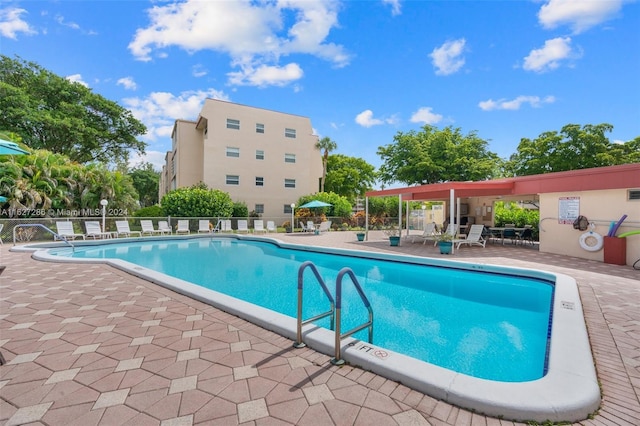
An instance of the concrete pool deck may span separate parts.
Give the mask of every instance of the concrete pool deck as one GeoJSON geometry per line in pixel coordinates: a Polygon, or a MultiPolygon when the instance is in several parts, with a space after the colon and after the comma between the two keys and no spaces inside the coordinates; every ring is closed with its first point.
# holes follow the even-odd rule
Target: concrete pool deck
{"type": "MultiPolygon", "coordinates": [[[[509,422],[475,414],[431,398],[397,383],[353,367],[332,367],[330,357],[308,349],[292,349],[290,340],[208,306],[107,266],[34,262],[27,253],[8,252],[9,244],[3,245],[0,263],[8,265],[0,279],[0,350],[8,362],[0,368],[0,424],[187,424],[377,424],[514,424],[509,422]]],[[[487,244],[487,248],[462,248],[454,257],[458,260],[539,269],[571,275],[578,283],[603,396],[602,407],[594,417],[579,424],[637,424],[640,412],[640,273],[629,266],[619,266],[542,253],[529,248],[487,244]]],[[[446,258],[430,245],[407,243],[391,248],[381,235],[372,235],[371,241],[359,243],[352,232],[333,232],[321,235],[276,235],[279,240],[292,243],[446,258]]]]}

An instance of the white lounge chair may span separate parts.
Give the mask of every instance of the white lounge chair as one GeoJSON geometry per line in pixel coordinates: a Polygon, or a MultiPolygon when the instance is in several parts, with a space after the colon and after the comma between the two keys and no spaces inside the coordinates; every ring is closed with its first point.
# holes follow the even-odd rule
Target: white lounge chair
{"type": "Polygon", "coordinates": [[[172,235],[173,232],[169,224],[168,225],[168,221],[158,221],[158,229],[163,235],[166,234],[172,235]]]}
{"type": "MultiPolygon", "coordinates": [[[[2,230],[4,226],[4,224],[0,224],[0,232],[0,234],[2,230]]],[[[3,243],[2,239],[1,234],[0,235],[0,245],[3,245],[3,243]]]]}
{"type": "Polygon", "coordinates": [[[150,235],[159,234],[163,234],[163,231],[158,230],[160,229],[155,229],[151,220],[140,220],[140,222],[142,230],[142,235],[148,234],[150,235]]]}
{"type": "Polygon", "coordinates": [[[422,234],[420,235],[416,235],[412,236],[412,243],[413,243],[418,240],[422,240],[425,245],[427,240],[428,241],[434,240],[435,236],[435,230],[436,224],[432,222],[433,223],[428,223],[426,224],[422,234]]]}
{"type": "Polygon", "coordinates": [[[307,221],[306,228],[308,233],[309,232],[314,232],[316,230],[315,223],[314,225],[313,221],[307,221]]]}
{"type": "Polygon", "coordinates": [[[277,228],[274,221],[267,221],[266,231],[269,232],[277,232],[277,228]]]}
{"type": "Polygon", "coordinates": [[[262,220],[254,220],[254,228],[253,232],[257,234],[258,233],[266,233],[266,231],[264,227],[264,221],[262,220]]]}
{"type": "Polygon", "coordinates": [[[70,239],[73,240],[81,237],[84,241],[85,237],[85,234],[79,233],[75,233],[73,226],[73,222],[69,221],[60,221],[56,223],[57,233],[59,237],[55,237],[55,239],[62,239],[66,240],[70,239]]]}
{"type": "Polygon", "coordinates": [[[465,238],[459,239],[454,239],[452,242],[457,245],[458,250],[462,244],[469,245],[469,246],[476,245],[480,246],[484,248],[486,244],[486,240],[482,237],[482,233],[484,229],[484,225],[479,224],[470,225],[471,227],[469,232],[465,238]]]}
{"type": "Polygon", "coordinates": [[[189,224],[189,220],[178,220],[178,226],[177,224],[176,234],[190,234],[189,224]]]}
{"type": "Polygon", "coordinates": [[[86,221],[84,222],[86,232],[86,236],[94,239],[111,238],[112,234],[109,232],[103,232],[100,223],[97,221],[86,221]]]}
{"type": "Polygon", "coordinates": [[[247,220],[239,220],[237,221],[238,227],[237,232],[240,233],[249,233],[248,222],[247,220]]]}
{"type": "Polygon", "coordinates": [[[212,232],[211,227],[210,229],[210,224],[209,220],[205,220],[207,219],[203,220],[199,220],[199,224],[198,233],[208,233],[212,232]]]}
{"type": "Polygon", "coordinates": [[[321,222],[317,230],[318,230],[319,233],[326,232],[330,231],[332,221],[323,221],[325,222],[321,222]]]}
{"type": "Polygon", "coordinates": [[[216,226],[217,227],[219,232],[233,232],[233,231],[230,219],[221,219],[216,226]]]}
{"type": "Polygon", "coordinates": [[[305,222],[299,222],[299,224],[301,228],[302,232],[307,232],[309,231],[307,227],[304,223],[305,222]]]}
{"type": "Polygon", "coordinates": [[[122,221],[116,221],[116,230],[117,228],[116,236],[119,237],[123,235],[126,237],[130,237],[135,234],[139,235],[137,236],[142,236],[142,233],[139,231],[131,231],[129,225],[128,221],[124,220],[122,221]]]}

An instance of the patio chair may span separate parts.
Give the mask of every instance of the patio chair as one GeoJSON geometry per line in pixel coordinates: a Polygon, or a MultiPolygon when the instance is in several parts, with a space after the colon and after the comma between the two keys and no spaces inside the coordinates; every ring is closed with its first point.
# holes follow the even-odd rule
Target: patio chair
{"type": "Polygon", "coordinates": [[[213,232],[210,226],[211,225],[209,221],[209,220],[204,219],[206,220],[199,220],[198,234],[199,233],[208,233],[213,232]]]}
{"type": "Polygon", "coordinates": [[[173,232],[169,224],[168,225],[168,221],[158,221],[158,229],[163,235],[166,234],[172,235],[173,232]]]}
{"type": "Polygon", "coordinates": [[[85,239],[85,234],[79,233],[75,233],[73,227],[73,223],[70,221],[60,221],[56,222],[57,234],[58,236],[54,239],[61,239],[65,240],[79,238],[85,239]]]}
{"type": "Polygon", "coordinates": [[[316,228],[314,222],[312,221],[307,221],[306,228],[308,233],[309,232],[314,232],[316,228]]]}
{"type": "Polygon", "coordinates": [[[526,228],[519,233],[518,232],[517,238],[517,242],[522,242],[523,244],[526,242],[533,246],[534,245],[533,236],[533,230],[529,227],[524,227],[526,228]]]}
{"type": "Polygon", "coordinates": [[[266,230],[268,232],[277,232],[277,228],[274,221],[267,221],[266,230]]]}
{"type": "Polygon", "coordinates": [[[471,225],[471,227],[465,238],[455,239],[452,242],[457,245],[458,250],[462,244],[469,245],[469,246],[478,245],[484,248],[486,244],[486,240],[482,236],[484,225],[478,224],[471,225]]]}
{"type": "Polygon", "coordinates": [[[149,234],[147,235],[161,234],[164,232],[159,230],[160,229],[155,229],[151,220],[140,220],[140,222],[142,230],[142,235],[149,234]]]}
{"type": "Polygon", "coordinates": [[[412,243],[413,243],[418,240],[422,240],[424,245],[429,239],[429,241],[434,240],[435,236],[435,230],[436,226],[435,222],[431,222],[433,223],[428,223],[426,224],[422,234],[420,235],[414,235],[412,238],[412,243]]]}
{"type": "Polygon", "coordinates": [[[237,223],[238,227],[237,232],[240,233],[249,233],[248,222],[247,220],[238,220],[237,223]]]}
{"type": "Polygon", "coordinates": [[[3,245],[3,243],[1,235],[2,230],[4,226],[4,224],[0,224],[0,245],[3,245]]]}
{"type": "Polygon", "coordinates": [[[177,224],[176,234],[190,234],[189,224],[189,220],[178,220],[178,226],[177,224]]]}
{"type": "Polygon", "coordinates": [[[86,233],[86,237],[93,238],[94,240],[100,238],[100,239],[105,238],[111,238],[112,234],[109,232],[103,232],[100,223],[97,221],[86,221],[84,222],[86,233]]]}
{"type": "Polygon", "coordinates": [[[513,245],[517,240],[518,238],[518,235],[515,230],[516,229],[504,227],[505,228],[502,233],[502,243],[504,246],[505,239],[509,239],[513,245]]]}
{"type": "Polygon", "coordinates": [[[318,228],[318,233],[326,232],[330,231],[332,221],[325,221],[321,223],[320,224],[318,228]]]}
{"type": "Polygon", "coordinates": [[[266,231],[264,227],[264,223],[263,220],[254,220],[254,229],[253,231],[255,234],[260,233],[266,233],[266,231]]]}
{"type": "Polygon", "coordinates": [[[131,231],[130,229],[129,222],[125,220],[121,221],[116,221],[116,230],[117,228],[116,236],[119,237],[123,235],[126,237],[130,237],[135,234],[139,235],[137,236],[142,236],[142,235],[141,231],[131,231]]]}

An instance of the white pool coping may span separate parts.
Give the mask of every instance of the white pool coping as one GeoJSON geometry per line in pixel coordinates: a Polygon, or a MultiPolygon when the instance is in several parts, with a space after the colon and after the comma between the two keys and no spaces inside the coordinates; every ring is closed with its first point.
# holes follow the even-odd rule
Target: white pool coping
{"type": "MultiPolygon", "coordinates": [[[[478,271],[512,274],[555,281],[552,329],[547,374],[539,379],[526,382],[500,382],[477,378],[459,373],[352,338],[343,339],[341,349],[342,359],[351,364],[393,380],[438,399],[485,415],[518,421],[555,422],[584,420],[598,409],[601,397],[577,285],[574,279],[566,275],[521,268],[502,267],[493,265],[418,257],[414,256],[296,245],[265,237],[215,234],[216,238],[232,238],[270,242],[284,248],[356,256],[375,259],[454,267],[478,271]]],[[[42,261],[80,263],[105,263],[131,274],[216,307],[295,341],[297,333],[296,319],[179,279],[118,259],[85,259],[65,258],[51,254],[45,249],[53,247],[65,247],[62,243],[44,243],[13,247],[14,251],[34,251],[32,258],[42,261]]],[[[334,356],[334,332],[310,324],[303,327],[303,341],[311,348],[327,355],[334,356]]],[[[152,237],[73,242],[77,246],[169,239],[211,238],[211,236],[152,237]]]]}

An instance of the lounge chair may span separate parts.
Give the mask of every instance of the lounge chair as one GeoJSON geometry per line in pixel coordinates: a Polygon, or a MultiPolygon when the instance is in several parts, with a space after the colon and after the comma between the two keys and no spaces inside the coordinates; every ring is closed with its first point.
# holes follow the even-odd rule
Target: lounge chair
{"type": "Polygon", "coordinates": [[[222,221],[222,232],[233,232],[232,225],[232,223],[230,219],[226,219],[222,221]]]}
{"type": "Polygon", "coordinates": [[[269,232],[277,232],[277,228],[274,221],[267,221],[266,231],[269,232]]]}
{"type": "Polygon", "coordinates": [[[4,224],[0,224],[0,245],[3,245],[2,237],[1,236],[1,232],[4,226],[4,224]]]}
{"type": "Polygon", "coordinates": [[[163,235],[166,234],[172,235],[173,232],[169,224],[168,225],[168,221],[158,221],[158,229],[163,235]]]}
{"type": "Polygon", "coordinates": [[[138,236],[142,236],[142,233],[139,231],[131,231],[129,226],[129,222],[125,220],[121,221],[116,221],[116,230],[117,228],[116,236],[119,237],[122,235],[126,237],[131,237],[132,235],[137,234],[138,236]]]}
{"type": "Polygon", "coordinates": [[[100,239],[105,238],[111,238],[112,234],[109,232],[103,232],[100,223],[97,221],[86,221],[84,222],[86,233],[86,237],[93,238],[94,240],[100,238],[100,239]]]}
{"type": "Polygon", "coordinates": [[[307,221],[306,228],[307,232],[314,232],[316,229],[315,225],[313,221],[307,221]]]}
{"type": "Polygon", "coordinates": [[[150,235],[159,234],[163,234],[164,232],[158,229],[155,229],[151,220],[140,220],[140,222],[142,230],[142,235],[148,234],[150,235]]]}
{"type": "Polygon", "coordinates": [[[471,225],[469,232],[465,238],[454,239],[452,242],[457,245],[458,250],[462,244],[471,246],[476,245],[480,246],[484,248],[486,244],[486,240],[482,236],[484,225],[479,224],[471,225]]]}
{"type": "Polygon", "coordinates": [[[81,237],[84,241],[85,237],[85,234],[79,233],[75,233],[73,227],[73,223],[70,221],[60,221],[56,223],[58,237],[55,237],[55,239],[61,239],[66,240],[70,239],[73,240],[81,237]]]}
{"type": "Polygon", "coordinates": [[[264,227],[264,223],[263,220],[254,220],[254,228],[253,232],[256,233],[266,233],[266,231],[264,227]]]}
{"type": "Polygon", "coordinates": [[[318,233],[326,232],[330,231],[332,221],[325,221],[319,224],[318,229],[317,228],[318,233]]]}
{"type": "Polygon", "coordinates": [[[309,231],[307,227],[304,223],[305,222],[299,222],[300,228],[301,226],[301,231],[303,232],[307,232],[309,231]]]}
{"type": "MultiPolygon", "coordinates": [[[[444,232],[452,235],[455,236],[457,232],[457,225],[455,224],[449,223],[447,226],[446,230],[444,232]]],[[[434,246],[436,246],[438,242],[438,240],[436,237],[434,240],[434,246]]]]}
{"type": "Polygon", "coordinates": [[[189,220],[178,220],[178,226],[177,224],[176,234],[190,234],[189,224],[189,220]]]}
{"type": "Polygon", "coordinates": [[[237,221],[238,227],[237,232],[240,233],[249,233],[248,222],[247,220],[239,220],[237,221]]]}
{"type": "Polygon", "coordinates": [[[208,233],[212,232],[211,228],[210,227],[211,224],[210,224],[209,220],[199,220],[199,224],[198,233],[208,233]]]}
{"type": "Polygon", "coordinates": [[[418,240],[422,240],[424,245],[428,241],[434,240],[435,238],[435,231],[436,225],[433,221],[432,223],[428,223],[426,224],[422,234],[418,235],[414,235],[412,238],[412,243],[413,243],[418,240]]]}

